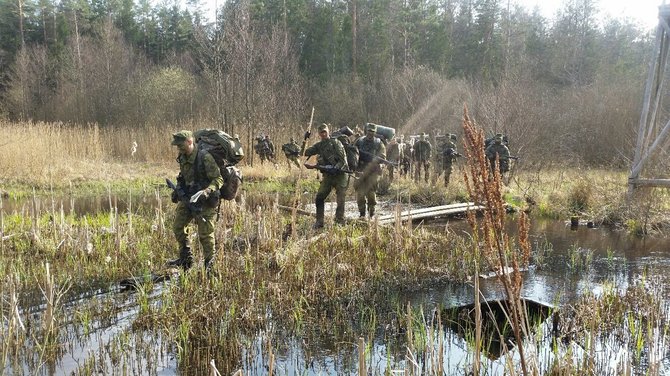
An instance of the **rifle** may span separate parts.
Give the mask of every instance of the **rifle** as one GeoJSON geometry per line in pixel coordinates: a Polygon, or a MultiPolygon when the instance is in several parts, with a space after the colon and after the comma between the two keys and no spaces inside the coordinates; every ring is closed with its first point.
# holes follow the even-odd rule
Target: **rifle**
{"type": "Polygon", "coordinates": [[[304,166],[308,169],[316,169],[323,173],[329,174],[333,175],[341,172],[343,173],[352,174],[355,172],[347,169],[338,168],[332,165],[312,165],[305,163],[304,166]]]}
{"type": "Polygon", "coordinates": [[[166,178],[166,182],[167,186],[175,192],[179,201],[184,202],[191,213],[198,221],[201,217],[200,215],[202,211],[202,207],[191,201],[191,197],[187,194],[183,187],[179,187],[172,182],[171,180],[166,178]]]}
{"type": "Polygon", "coordinates": [[[449,157],[464,157],[464,156],[456,151],[452,148],[449,148],[445,150],[445,155],[449,157]]]}
{"type": "Polygon", "coordinates": [[[359,153],[374,157],[372,158],[374,159],[370,162],[375,162],[388,165],[393,165],[391,166],[397,167],[399,164],[399,162],[392,162],[385,159],[372,154],[372,153],[360,150],[359,149],[359,153]]]}

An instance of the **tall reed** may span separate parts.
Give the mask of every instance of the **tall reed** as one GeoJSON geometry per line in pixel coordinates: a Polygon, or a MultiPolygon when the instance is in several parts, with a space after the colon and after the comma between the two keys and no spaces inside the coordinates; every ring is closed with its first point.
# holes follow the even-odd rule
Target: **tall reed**
{"type": "MultiPolygon", "coordinates": [[[[522,212],[519,218],[519,231],[518,240],[519,248],[512,247],[510,240],[505,228],[506,218],[506,205],[503,199],[503,181],[496,164],[491,166],[484,153],[484,132],[469,118],[467,107],[464,107],[463,122],[465,150],[468,160],[468,168],[464,173],[464,178],[471,200],[485,206],[481,219],[473,211],[468,212],[468,221],[473,231],[475,259],[478,266],[483,261],[486,267],[495,272],[496,276],[503,286],[509,305],[509,319],[518,347],[521,368],[524,375],[535,374],[537,369],[530,368],[524,352],[523,338],[527,336],[528,325],[526,312],[521,297],[521,289],[522,281],[521,268],[528,265],[530,254],[530,244],[528,240],[529,225],[527,216],[522,212]]],[[[477,329],[475,343],[476,349],[474,370],[475,374],[479,374],[479,353],[481,349],[481,306],[479,302],[478,269],[475,278],[475,302],[477,329]]]]}

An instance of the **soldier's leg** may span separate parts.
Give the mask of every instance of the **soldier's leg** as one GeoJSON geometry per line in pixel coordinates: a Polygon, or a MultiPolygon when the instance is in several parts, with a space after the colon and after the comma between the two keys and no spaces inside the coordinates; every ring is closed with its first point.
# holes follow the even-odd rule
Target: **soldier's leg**
{"type": "Polygon", "coordinates": [[[316,221],[313,228],[320,228],[324,226],[325,210],[325,201],[329,194],[332,188],[330,180],[328,174],[322,174],[322,179],[319,188],[317,192],[315,201],[316,209],[316,221]]]}
{"type": "Polygon", "coordinates": [[[185,269],[185,270],[190,268],[192,264],[192,252],[190,247],[190,243],[186,229],[193,218],[190,211],[184,202],[179,202],[175,210],[175,219],[173,225],[173,232],[180,248],[179,257],[168,262],[168,266],[179,266],[185,269]]]}
{"type": "Polygon", "coordinates": [[[376,174],[372,174],[370,177],[366,194],[368,213],[371,219],[374,216],[376,203],[376,191],[377,189],[379,176],[376,174]]]}
{"type": "Polygon", "coordinates": [[[357,202],[357,206],[359,211],[359,214],[361,218],[365,217],[366,209],[366,199],[367,181],[368,177],[365,175],[361,175],[358,180],[355,188],[357,202]]]}
{"type": "Polygon", "coordinates": [[[388,169],[389,173],[389,182],[392,182],[394,177],[394,167],[393,165],[389,165],[388,169]]]}
{"type": "Polygon", "coordinates": [[[444,183],[445,187],[447,187],[449,183],[451,174],[452,174],[453,170],[453,165],[451,164],[447,164],[446,166],[445,164],[444,177],[444,183]]]}
{"type": "Polygon", "coordinates": [[[430,177],[430,161],[426,161],[425,160],[424,165],[426,169],[426,177],[425,175],[424,180],[427,184],[430,177]]]}
{"type": "Polygon", "coordinates": [[[337,177],[335,186],[336,194],[336,199],[337,205],[335,215],[335,223],[344,223],[345,218],[344,217],[345,208],[346,192],[348,185],[348,176],[345,174],[341,174],[337,177]]]}
{"type": "Polygon", "coordinates": [[[204,264],[205,268],[209,271],[211,269],[215,255],[215,244],[214,223],[216,212],[216,208],[203,208],[200,218],[196,220],[199,240],[203,250],[204,264]]]}
{"type": "Polygon", "coordinates": [[[417,183],[420,179],[421,171],[421,162],[417,161],[414,164],[414,179],[417,183]]]}
{"type": "Polygon", "coordinates": [[[296,167],[300,168],[300,166],[299,161],[297,157],[293,157],[292,159],[293,163],[297,166],[296,167]]]}

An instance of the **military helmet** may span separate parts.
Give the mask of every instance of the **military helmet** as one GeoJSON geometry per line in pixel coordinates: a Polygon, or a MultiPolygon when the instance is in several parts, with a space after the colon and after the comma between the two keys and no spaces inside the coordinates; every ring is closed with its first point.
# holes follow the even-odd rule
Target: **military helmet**
{"type": "Polygon", "coordinates": [[[329,128],[328,124],[325,123],[321,123],[317,128],[318,132],[324,132],[322,131],[329,132],[329,128]]]}
{"type": "Polygon", "coordinates": [[[376,124],[372,123],[367,123],[365,127],[365,131],[367,132],[370,131],[375,132],[377,131],[377,127],[376,124]]]}

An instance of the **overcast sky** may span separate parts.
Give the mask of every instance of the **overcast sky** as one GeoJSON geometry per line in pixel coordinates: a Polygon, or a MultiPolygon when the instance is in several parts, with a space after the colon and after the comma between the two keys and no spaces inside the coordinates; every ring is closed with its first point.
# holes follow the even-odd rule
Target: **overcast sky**
{"type": "MultiPolygon", "coordinates": [[[[599,0],[596,7],[600,10],[602,18],[608,16],[615,18],[628,18],[646,28],[654,28],[658,23],[658,6],[664,3],[670,4],[669,0],[599,0]]],[[[531,10],[537,6],[540,10],[543,16],[552,19],[557,10],[561,8],[562,0],[509,0],[513,3],[515,2],[531,10]]],[[[505,5],[507,0],[502,0],[505,5]]]]}
{"type": "MultiPolygon", "coordinates": [[[[658,6],[665,2],[670,4],[670,0],[597,0],[597,6],[601,13],[601,17],[609,16],[615,18],[629,18],[633,21],[648,29],[654,28],[658,23],[658,6]]],[[[513,6],[514,2],[521,5],[529,10],[533,10],[536,5],[540,10],[541,14],[550,20],[554,18],[556,12],[561,6],[564,0],[509,0],[513,6]]],[[[210,20],[214,18],[215,3],[221,6],[225,0],[204,0],[206,16],[210,20]]],[[[507,0],[500,0],[501,6],[506,6],[507,0]]]]}

